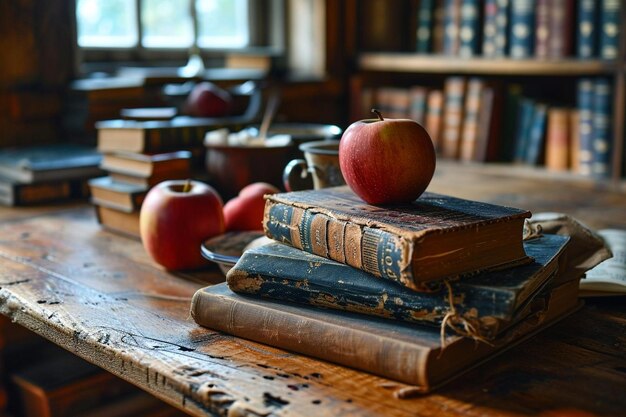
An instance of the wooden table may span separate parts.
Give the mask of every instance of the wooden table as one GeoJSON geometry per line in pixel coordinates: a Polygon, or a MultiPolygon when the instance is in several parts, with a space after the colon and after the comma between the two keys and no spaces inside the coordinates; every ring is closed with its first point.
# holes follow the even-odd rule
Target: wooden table
{"type": "MultiPolygon", "coordinates": [[[[497,357],[431,395],[399,399],[397,394],[412,391],[406,385],[198,327],[189,316],[189,301],[196,288],[222,279],[216,270],[190,274],[172,274],[159,269],[148,259],[139,242],[103,231],[97,225],[91,206],[65,206],[30,210],[3,209],[0,213],[0,311],[29,329],[193,415],[266,416],[344,416],[348,415],[501,416],[536,414],[551,415],[623,415],[626,409],[626,313],[623,298],[592,300],[583,309],[530,340],[497,357]]],[[[514,205],[537,211],[562,211],[572,213],[592,227],[626,227],[626,194],[599,190],[589,185],[574,184],[563,180],[519,179],[502,170],[442,164],[430,189],[463,197],[514,205]]]]}

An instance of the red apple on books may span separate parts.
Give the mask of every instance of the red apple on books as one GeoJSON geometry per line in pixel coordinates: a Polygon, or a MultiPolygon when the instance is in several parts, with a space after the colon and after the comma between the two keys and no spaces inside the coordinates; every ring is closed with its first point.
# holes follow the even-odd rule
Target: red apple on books
{"type": "Polygon", "coordinates": [[[213,83],[209,82],[201,82],[195,85],[187,98],[185,108],[187,113],[192,116],[203,117],[223,117],[230,113],[233,103],[233,99],[230,93],[213,83]]]}
{"type": "Polygon", "coordinates": [[[228,231],[262,230],[263,219],[265,203],[264,195],[278,193],[279,189],[269,183],[257,182],[248,185],[242,189],[237,196],[227,202],[224,207],[224,215],[227,232],[228,231]]]}
{"type": "Polygon", "coordinates": [[[140,215],[140,232],[143,245],[154,261],[169,270],[176,270],[195,269],[203,266],[209,263],[201,255],[200,246],[206,239],[224,233],[224,224],[222,199],[215,189],[202,182],[186,180],[171,180],[162,182],[154,186],[147,194],[141,208],[140,215]]]}
{"type": "Polygon", "coordinates": [[[379,118],[358,121],[350,125],[343,134],[339,146],[339,158],[340,168],[346,182],[355,193],[369,204],[381,205],[412,202],[426,190],[434,174],[436,162],[434,146],[426,130],[418,123],[409,119],[384,119],[380,112],[373,110],[379,118]]]}

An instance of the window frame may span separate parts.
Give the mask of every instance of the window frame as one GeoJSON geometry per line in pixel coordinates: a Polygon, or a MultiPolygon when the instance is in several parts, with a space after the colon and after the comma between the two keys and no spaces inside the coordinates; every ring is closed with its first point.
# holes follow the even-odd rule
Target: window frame
{"type": "MultiPolygon", "coordinates": [[[[138,45],[131,47],[82,47],[78,45],[77,33],[76,0],[73,2],[72,15],[74,38],[74,47],[76,52],[77,64],[81,73],[101,72],[110,72],[121,66],[163,67],[184,65],[189,58],[190,48],[164,48],[146,47],[141,44],[142,31],[141,24],[141,0],[135,0],[138,32],[139,40],[138,45]]],[[[199,52],[207,67],[215,67],[223,65],[228,54],[241,54],[260,55],[272,57],[280,57],[285,55],[285,0],[248,0],[249,30],[250,42],[249,46],[241,48],[229,47],[207,48],[199,48],[199,52]]]]}

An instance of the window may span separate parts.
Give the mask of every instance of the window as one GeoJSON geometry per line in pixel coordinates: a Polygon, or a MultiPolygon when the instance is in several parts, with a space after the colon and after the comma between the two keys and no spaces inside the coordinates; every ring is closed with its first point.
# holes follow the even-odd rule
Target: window
{"type": "Polygon", "coordinates": [[[251,45],[251,25],[250,0],[76,0],[77,30],[77,42],[79,47],[86,49],[92,48],[115,49],[186,49],[194,45],[194,40],[199,47],[206,49],[245,48],[251,45]]]}

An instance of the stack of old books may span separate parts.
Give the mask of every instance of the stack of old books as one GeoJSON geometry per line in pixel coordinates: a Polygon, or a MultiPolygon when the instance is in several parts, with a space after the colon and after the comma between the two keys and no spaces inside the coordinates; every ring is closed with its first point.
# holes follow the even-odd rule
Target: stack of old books
{"type": "Polygon", "coordinates": [[[411,204],[382,207],[366,205],[346,187],[328,189],[268,195],[264,223],[265,233],[275,242],[246,251],[227,275],[227,283],[201,289],[194,296],[191,311],[196,323],[241,337],[309,355],[414,385],[426,392],[551,324],[576,308],[579,278],[559,275],[559,268],[569,237],[532,234],[523,239],[524,222],[530,215],[528,211],[427,193],[411,204]]]}
{"type": "Polygon", "coordinates": [[[190,178],[194,169],[193,158],[202,144],[203,135],[210,128],[205,124],[194,121],[184,123],[175,119],[166,121],[111,120],[98,123],[98,148],[102,153],[101,168],[109,175],[89,181],[89,185],[98,220],[102,226],[110,230],[134,237],[139,237],[139,214],[142,202],[149,189],[158,183],[166,180],[190,178]]]}

